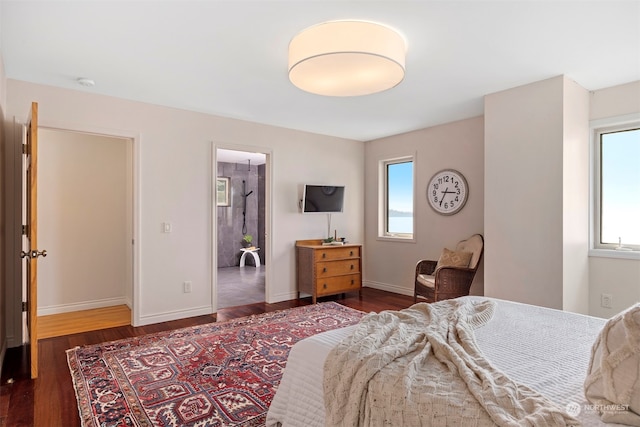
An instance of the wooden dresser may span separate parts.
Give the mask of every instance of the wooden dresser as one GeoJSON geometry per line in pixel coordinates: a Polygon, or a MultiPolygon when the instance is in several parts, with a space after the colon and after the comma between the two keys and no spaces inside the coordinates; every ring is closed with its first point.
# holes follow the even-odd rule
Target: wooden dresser
{"type": "Polygon", "coordinates": [[[296,241],[296,270],[298,298],[301,292],[312,294],[312,303],[316,303],[318,297],[350,292],[361,291],[362,285],[361,263],[362,251],[362,246],[358,244],[345,244],[341,246],[322,246],[322,239],[302,240],[296,241]]]}

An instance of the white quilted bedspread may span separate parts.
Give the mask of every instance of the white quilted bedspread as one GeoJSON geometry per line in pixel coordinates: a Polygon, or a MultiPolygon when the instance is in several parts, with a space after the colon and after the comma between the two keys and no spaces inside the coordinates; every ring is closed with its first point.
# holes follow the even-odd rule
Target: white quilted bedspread
{"type": "MultiPolygon", "coordinates": [[[[512,379],[536,390],[561,407],[568,405],[579,412],[577,417],[586,426],[599,426],[604,424],[600,422],[597,412],[588,405],[583,393],[583,383],[589,360],[591,346],[606,320],[565,312],[499,300],[495,300],[497,305],[493,318],[489,323],[475,331],[478,347],[492,364],[512,379]]],[[[300,341],[291,351],[285,372],[267,417],[267,426],[318,427],[326,425],[323,398],[323,368],[326,357],[333,347],[350,334],[354,327],[349,327],[320,334],[300,341]]],[[[481,297],[464,297],[475,300],[481,297]]]]}

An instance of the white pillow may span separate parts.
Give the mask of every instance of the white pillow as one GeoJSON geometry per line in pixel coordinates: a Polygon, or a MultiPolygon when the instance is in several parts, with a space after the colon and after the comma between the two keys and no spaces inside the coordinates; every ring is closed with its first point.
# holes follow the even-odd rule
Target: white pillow
{"type": "Polygon", "coordinates": [[[640,304],[637,304],[610,319],[602,329],[592,348],[590,364],[584,386],[585,396],[600,412],[602,421],[608,423],[618,423],[636,426],[640,426],[640,304]]]}

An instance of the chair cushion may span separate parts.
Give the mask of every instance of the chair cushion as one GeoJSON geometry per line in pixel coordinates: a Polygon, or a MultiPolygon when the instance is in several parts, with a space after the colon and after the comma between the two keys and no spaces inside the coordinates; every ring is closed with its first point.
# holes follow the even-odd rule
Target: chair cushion
{"type": "Polygon", "coordinates": [[[436,266],[436,272],[439,268],[446,267],[468,267],[473,254],[471,252],[463,251],[452,251],[444,247],[436,266]]]}
{"type": "Polygon", "coordinates": [[[470,262],[468,263],[468,267],[472,268],[476,268],[481,255],[482,250],[483,246],[483,239],[478,235],[472,235],[469,239],[462,241],[458,243],[455,250],[458,251],[471,252],[472,254],[470,262]]]}
{"type": "Polygon", "coordinates": [[[637,304],[613,317],[606,323],[592,347],[590,364],[584,384],[585,395],[590,402],[600,408],[601,420],[607,423],[617,423],[640,426],[640,304],[637,304]]]}
{"type": "Polygon", "coordinates": [[[430,288],[435,288],[435,276],[431,275],[421,274],[419,274],[416,279],[421,284],[430,288]]]}

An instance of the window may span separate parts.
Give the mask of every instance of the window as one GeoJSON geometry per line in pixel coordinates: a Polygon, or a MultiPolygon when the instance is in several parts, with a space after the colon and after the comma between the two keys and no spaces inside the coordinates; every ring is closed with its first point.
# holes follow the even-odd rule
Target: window
{"type": "Polygon", "coordinates": [[[640,250],[640,121],[594,129],[594,220],[593,247],[597,249],[640,250]]]}
{"type": "Polygon", "coordinates": [[[380,231],[379,236],[383,237],[405,239],[412,239],[414,231],[414,160],[412,156],[390,160],[381,161],[381,202],[381,220],[379,226],[380,231]]]}

